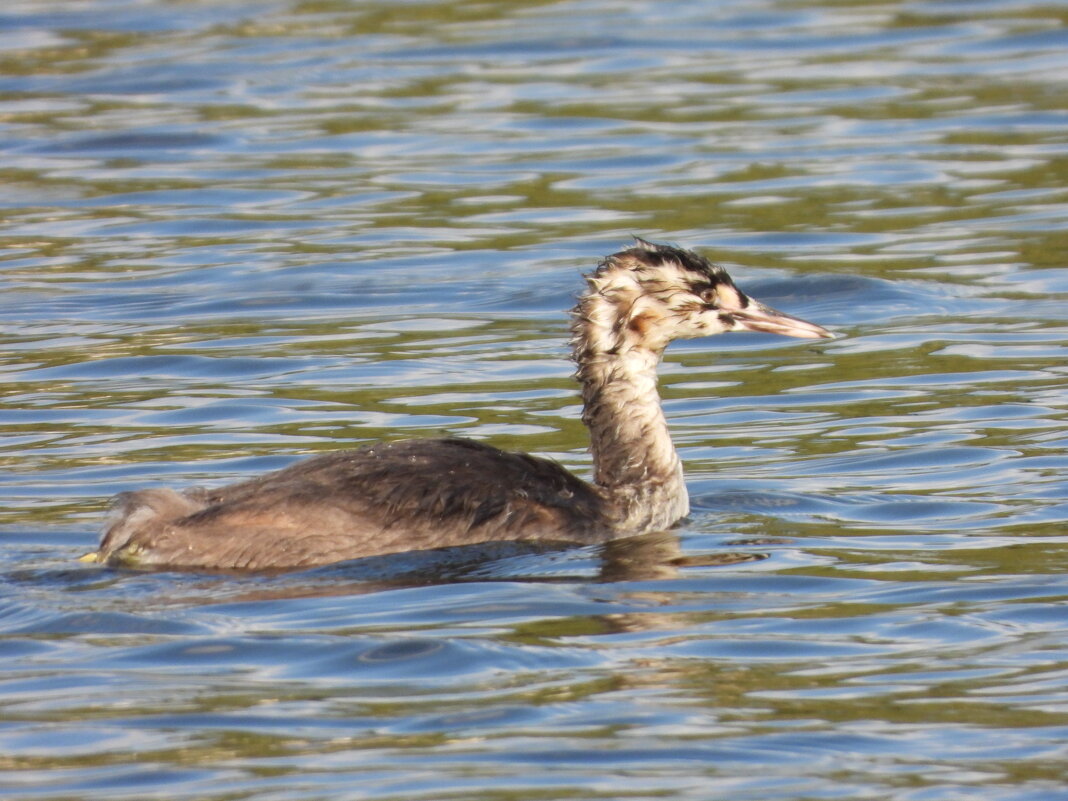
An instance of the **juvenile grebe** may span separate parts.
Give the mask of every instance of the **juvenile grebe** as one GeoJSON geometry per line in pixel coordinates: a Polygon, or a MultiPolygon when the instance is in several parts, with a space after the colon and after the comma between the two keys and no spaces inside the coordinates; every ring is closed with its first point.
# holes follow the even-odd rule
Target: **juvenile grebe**
{"type": "Polygon", "coordinates": [[[251,570],[310,566],[382,554],[499,541],[530,541],[590,544],[671,527],[689,512],[682,467],[660,406],[655,369],[669,341],[735,331],[761,331],[803,338],[832,337],[826,329],[774,310],[744,295],[723,269],[691,251],[637,240],[634,246],[607,258],[586,278],[588,286],[572,313],[572,347],[584,403],[583,420],[590,432],[594,483],[584,482],[551,460],[502,450],[474,441],[454,438],[399,441],[316,456],[279,471],[219,489],[149,489],[119,494],[114,502],[116,513],[97,552],[82,559],[123,565],[251,570]]]}

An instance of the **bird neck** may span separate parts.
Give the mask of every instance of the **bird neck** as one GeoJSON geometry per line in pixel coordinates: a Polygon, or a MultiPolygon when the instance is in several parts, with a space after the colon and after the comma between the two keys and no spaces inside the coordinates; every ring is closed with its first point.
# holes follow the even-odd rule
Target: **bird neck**
{"type": "Polygon", "coordinates": [[[619,324],[597,307],[602,299],[586,296],[575,311],[573,330],[573,358],[578,366],[576,377],[581,382],[584,405],[583,421],[589,429],[594,469],[594,481],[610,501],[617,516],[615,525],[619,530],[635,532],[667,528],[686,515],[689,508],[681,463],[672,441],[657,388],[657,368],[662,351],[642,347],[632,342],[620,342],[619,324]]]}

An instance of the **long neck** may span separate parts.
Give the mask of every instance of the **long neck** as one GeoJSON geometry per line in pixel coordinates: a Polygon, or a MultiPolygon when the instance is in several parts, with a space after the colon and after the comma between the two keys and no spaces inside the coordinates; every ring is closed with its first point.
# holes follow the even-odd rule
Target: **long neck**
{"type": "Polygon", "coordinates": [[[595,482],[612,502],[617,518],[616,527],[624,531],[635,532],[667,528],[686,515],[689,508],[682,467],[661,408],[656,371],[662,353],[627,341],[630,337],[620,334],[619,318],[603,296],[585,296],[575,311],[573,327],[573,357],[578,366],[576,376],[581,383],[584,406],[583,420],[590,432],[595,482]]]}

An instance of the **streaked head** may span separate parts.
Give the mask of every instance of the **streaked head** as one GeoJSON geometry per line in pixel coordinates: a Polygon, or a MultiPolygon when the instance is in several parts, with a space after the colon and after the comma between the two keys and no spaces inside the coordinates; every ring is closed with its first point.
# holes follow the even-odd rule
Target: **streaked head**
{"type": "Polygon", "coordinates": [[[597,352],[620,352],[636,349],[660,351],[673,339],[700,337],[735,331],[757,331],[802,338],[833,338],[833,334],[822,327],[778,311],[748,296],[738,288],[725,270],[692,251],[637,239],[634,246],[608,257],[587,279],[589,287],[576,310],[576,317],[589,323],[585,332],[591,350],[597,352]]]}

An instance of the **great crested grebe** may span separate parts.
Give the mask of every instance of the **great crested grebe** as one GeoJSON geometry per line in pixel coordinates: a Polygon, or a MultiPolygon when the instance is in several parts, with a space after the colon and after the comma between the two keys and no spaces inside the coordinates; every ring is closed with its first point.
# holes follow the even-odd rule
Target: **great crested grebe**
{"type": "Polygon", "coordinates": [[[304,567],[390,553],[503,541],[524,541],[590,544],[669,528],[689,513],[682,466],[671,439],[658,394],[656,368],[669,341],[736,331],[759,331],[803,338],[832,337],[826,329],[772,309],[746,296],[723,269],[689,250],[637,240],[634,246],[606,258],[586,279],[588,285],[572,312],[572,344],[591,441],[594,483],[587,483],[549,459],[502,451],[477,441],[453,438],[398,441],[316,456],[263,476],[217,489],[148,489],[120,494],[98,551],[83,560],[133,566],[251,570],[304,567]]]}

